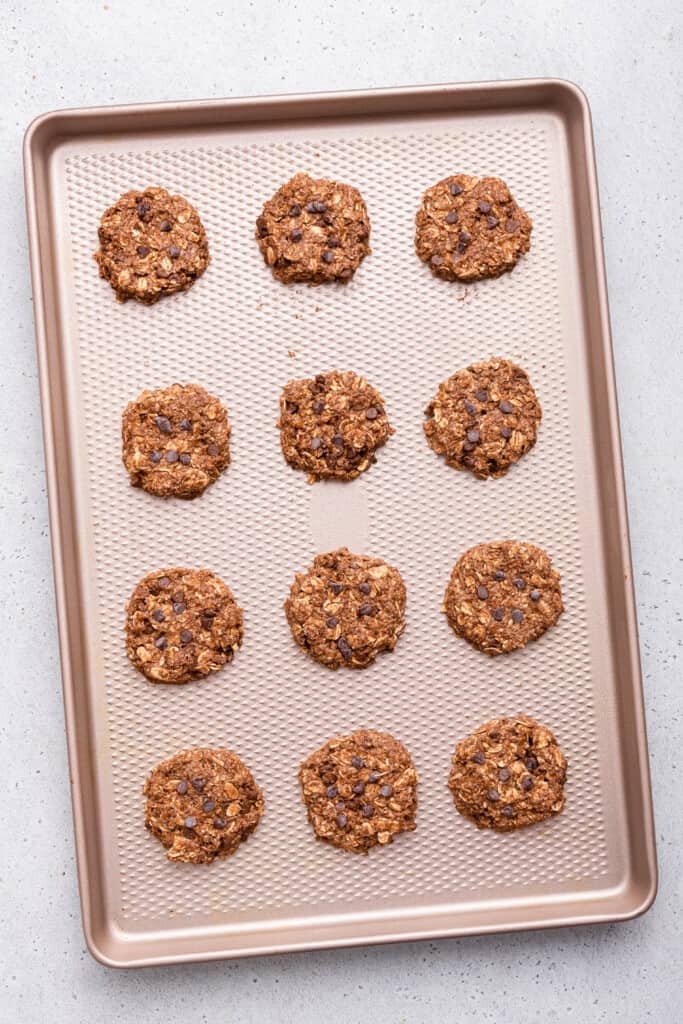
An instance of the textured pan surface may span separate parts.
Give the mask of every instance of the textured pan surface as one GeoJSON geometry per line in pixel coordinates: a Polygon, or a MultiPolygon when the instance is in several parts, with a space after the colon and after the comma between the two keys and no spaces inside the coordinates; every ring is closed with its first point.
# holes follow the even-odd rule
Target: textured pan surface
{"type": "MultiPolygon", "coordinates": [[[[588,347],[604,341],[584,316],[574,191],[565,121],[555,110],[506,109],[468,116],[431,116],[429,110],[399,119],[273,123],[185,135],[180,114],[177,132],[64,142],[50,161],[63,365],[68,384],[59,415],[68,420],[71,476],[58,484],[72,492],[80,542],[80,606],[70,601],[69,616],[86,632],[88,733],[96,783],[85,827],[89,855],[103,869],[96,885],[82,864],[82,881],[108,930],[116,928],[122,942],[112,961],[162,960],[169,955],[158,935],[175,936],[176,958],[277,947],[279,928],[289,928],[287,945],[363,938],[370,918],[392,917],[434,913],[434,932],[496,926],[496,911],[481,917],[485,905],[519,901],[519,920],[500,917],[498,924],[529,926],[529,908],[625,891],[632,869],[617,701],[620,686],[632,702],[637,679],[618,676],[625,659],[610,617],[610,575],[625,569],[605,529],[593,409],[597,400],[588,347]],[[390,731],[408,745],[420,774],[417,832],[362,859],[314,842],[295,777],[299,762],[331,735],[364,726],[390,731]],[[330,672],[306,658],[293,642],[281,607],[293,575],[321,551],[344,544],[399,566],[408,590],[407,627],[395,650],[361,673],[330,672]],[[224,578],[245,610],[245,641],[233,664],[203,682],[176,687],[150,686],[126,659],[122,630],[125,604],[138,579],[149,570],[174,565],[209,567],[224,578]],[[521,710],[552,727],[569,762],[566,811],[547,825],[508,836],[481,832],[456,813],[446,784],[455,741],[489,718],[521,710]],[[231,747],[246,761],[265,793],[266,813],[255,835],[230,859],[205,868],[172,864],[143,826],[142,784],[150,768],[179,749],[195,745],[231,747]],[[566,610],[557,627],[522,652],[491,660],[454,637],[439,607],[454,559],[474,542],[505,538],[525,539],[546,548],[561,573],[566,610]],[[545,413],[536,446],[503,480],[480,481],[449,468],[429,450],[422,432],[422,411],[440,381],[460,367],[492,355],[509,357],[527,369],[545,413]],[[159,500],[130,487],[120,456],[120,411],[142,390],[177,382],[198,382],[226,402],[232,425],[232,466],[202,497],[189,503],[159,500]],[[201,212],[213,263],[189,293],[163,300],[154,308],[118,304],[92,259],[99,215],[124,191],[152,183],[181,193],[201,212]],[[372,252],[347,287],[287,288],[271,278],[252,235],[263,201],[297,170],[356,184],[369,206],[372,252]],[[414,215],[425,187],[456,171],[501,176],[534,221],[531,251],[510,275],[468,287],[437,281],[413,253],[414,215]],[[395,432],[370,471],[351,484],[309,484],[283,461],[276,426],[280,388],[288,379],[332,368],[362,372],[383,394],[395,432]],[[366,922],[354,931],[351,913],[366,922]]],[[[564,906],[537,921],[573,919],[564,906]]],[[[620,641],[632,644],[628,620],[620,641]]]]}

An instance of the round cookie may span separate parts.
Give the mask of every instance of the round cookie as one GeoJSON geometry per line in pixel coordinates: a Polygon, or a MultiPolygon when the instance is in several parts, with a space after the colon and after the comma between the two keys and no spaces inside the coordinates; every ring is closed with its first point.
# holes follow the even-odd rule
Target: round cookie
{"type": "Polygon", "coordinates": [[[563,809],[565,801],[564,791],[567,763],[551,731],[529,717],[519,715],[513,718],[500,718],[487,723],[458,744],[452,759],[452,766],[448,784],[459,812],[474,821],[478,827],[504,831],[513,831],[545,820],[557,814],[563,809]]]}
{"type": "Polygon", "coordinates": [[[416,250],[420,259],[428,264],[433,274],[443,279],[469,282],[497,276],[514,268],[519,256],[529,250],[532,221],[517,204],[503,181],[492,177],[479,178],[461,174],[446,177],[426,191],[416,217],[416,250]]]}
{"type": "Polygon", "coordinates": [[[404,628],[406,590],[399,571],[378,558],[352,554],[344,547],[333,552],[317,555],[310,570],[296,575],[284,608],[294,639],[313,659],[329,668],[363,668],[371,664],[380,652],[392,650],[404,628]]]}
{"type": "Polygon", "coordinates": [[[366,205],[356,187],[324,179],[314,179],[300,172],[282,186],[266,204],[256,223],[256,238],[265,261],[277,278],[284,283],[304,282],[318,284],[332,281],[347,282],[370,251],[369,243],[370,227],[366,205]]]}
{"type": "Polygon", "coordinates": [[[503,476],[512,465],[534,446],[542,414],[541,408],[526,372],[508,360],[497,358],[474,364],[456,373],[440,384],[437,394],[425,410],[424,430],[430,447],[439,455],[443,455],[450,466],[471,471],[478,478],[503,476]]]}
{"type": "Polygon", "coordinates": [[[151,187],[125,193],[102,217],[98,233],[100,246],[94,257],[98,263],[100,276],[109,281],[120,303],[132,297],[145,304],[153,304],[163,295],[187,290],[204,271],[210,260],[206,234],[197,212],[182,196],[169,194],[164,188],[151,187]]]}
{"type": "Polygon", "coordinates": [[[293,468],[307,471],[309,482],[324,479],[352,480],[374,462],[376,449],[384,445],[393,432],[384,408],[382,396],[362,377],[352,372],[333,371],[317,375],[314,379],[292,380],[284,387],[280,401],[280,417],[278,423],[284,457],[293,468]]]}
{"type": "Polygon", "coordinates": [[[167,849],[167,858],[172,861],[198,864],[229,856],[256,828],[264,809],[263,796],[251,773],[238,756],[227,749],[199,749],[184,750],[154,767],[142,790],[146,797],[145,826],[167,849]]]}
{"type": "Polygon", "coordinates": [[[514,541],[502,541],[476,545],[464,553],[455,564],[442,607],[454,632],[480,650],[491,655],[506,653],[525,646],[529,642],[538,638],[557,621],[563,610],[559,573],[553,567],[549,556],[541,549],[531,544],[514,541]]]}
{"type": "Polygon", "coordinates": [[[299,773],[303,801],[307,808],[308,818],[318,838],[351,852],[366,853],[376,845],[387,846],[398,833],[415,830],[418,776],[409,753],[404,745],[388,734],[362,729],[352,734],[331,739],[302,764],[299,773]]]}
{"type": "Polygon", "coordinates": [[[128,655],[133,664],[152,682],[179,684],[202,678],[224,666],[240,647],[243,630],[243,613],[226,584],[211,571],[204,569],[171,568],[150,573],[142,579],[135,589],[127,605],[126,646],[128,655]]]}

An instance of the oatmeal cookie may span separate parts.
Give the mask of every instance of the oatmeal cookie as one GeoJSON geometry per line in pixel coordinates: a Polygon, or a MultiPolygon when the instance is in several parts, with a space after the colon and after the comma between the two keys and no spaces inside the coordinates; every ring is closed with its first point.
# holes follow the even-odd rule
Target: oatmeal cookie
{"type": "Polygon", "coordinates": [[[352,554],[344,547],[333,552],[317,555],[311,568],[296,575],[284,608],[294,639],[315,660],[330,668],[363,668],[370,664],[381,651],[392,651],[404,627],[406,591],[399,571],[378,558],[352,554]]]}
{"type": "Polygon", "coordinates": [[[513,541],[478,544],[464,553],[455,564],[446,592],[443,608],[454,631],[480,650],[493,656],[515,650],[538,638],[558,620],[563,610],[559,573],[553,568],[550,558],[543,550],[531,544],[513,541]]]}
{"type": "Polygon", "coordinates": [[[367,853],[373,846],[390,844],[397,834],[416,829],[415,820],[418,776],[409,753],[402,743],[385,733],[362,729],[352,734],[331,739],[302,764],[299,773],[303,801],[307,808],[308,818],[318,838],[351,852],[367,853]]]}
{"type": "Polygon", "coordinates": [[[277,278],[284,283],[304,282],[318,284],[332,281],[347,282],[370,251],[369,243],[370,227],[366,205],[356,187],[324,179],[314,179],[300,172],[282,186],[266,204],[256,223],[256,238],[265,261],[277,278]]]}
{"type": "Polygon", "coordinates": [[[531,219],[516,203],[504,182],[494,177],[480,178],[458,174],[443,179],[426,191],[416,217],[416,248],[419,258],[429,266],[433,274],[443,279],[469,282],[498,276],[514,267],[520,255],[526,253],[530,247],[531,219]]]}
{"type": "Polygon", "coordinates": [[[181,684],[202,678],[224,666],[240,647],[243,630],[243,613],[226,584],[211,571],[204,569],[171,568],[150,573],[142,579],[133,592],[127,607],[126,638],[127,653],[132,663],[152,682],[181,684]]]}
{"type": "Polygon", "coordinates": [[[564,788],[567,764],[552,732],[529,717],[519,715],[512,718],[500,718],[483,725],[456,746],[448,784],[459,812],[474,821],[478,827],[504,831],[516,830],[545,820],[559,813],[563,809],[565,801],[564,788]]]}
{"type": "Polygon", "coordinates": [[[424,430],[430,447],[456,469],[467,469],[480,478],[503,476],[512,465],[534,446],[542,414],[540,406],[526,372],[508,360],[497,358],[475,364],[459,371],[439,385],[438,393],[425,409],[424,430]]]}
{"type": "Polygon", "coordinates": [[[163,295],[187,290],[208,266],[210,259],[206,234],[197,212],[182,196],[169,194],[165,189],[151,187],[127,192],[103,214],[99,229],[100,249],[93,255],[98,263],[100,276],[109,281],[120,303],[132,297],[145,304],[153,304],[163,295]]]}
{"type": "Polygon", "coordinates": [[[256,828],[264,809],[263,796],[250,771],[236,754],[226,749],[191,749],[180,752],[156,766],[145,783],[143,792],[146,797],[145,826],[167,849],[167,858],[172,861],[198,864],[229,856],[256,828]]]}
{"type": "Polygon", "coordinates": [[[294,380],[285,385],[280,401],[280,431],[282,451],[287,462],[294,468],[307,471],[309,482],[324,479],[352,480],[374,462],[376,450],[386,443],[393,431],[385,411],[382,396],[362,377],[352,372],[333,371],[317,375],[314,379],[294,380]]]}
{"type": "Polygon", "coordinates": [[[123,461],[133,484],[157,496],[190,499],[202,493],[230,463],[229,441],[230,427],[226,410],[218,400],[196,384],[175,384],[165,389],[145,391],[125,408],[122,421],[123,461]]]}

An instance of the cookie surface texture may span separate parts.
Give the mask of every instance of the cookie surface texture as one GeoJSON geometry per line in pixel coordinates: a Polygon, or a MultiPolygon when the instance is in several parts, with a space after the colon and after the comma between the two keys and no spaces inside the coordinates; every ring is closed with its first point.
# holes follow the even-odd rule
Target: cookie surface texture
{"type": "Polygon", "coordinates": [[[196,384],[175,384],[167,388],[143,391],[140,396],[126,407],[122,420],[123,461],[133,484],[157,496],[191,499],[202,493],[230,463],[229,439],[231,430],[226,410],[219,400],[196,384]]]}
{"type": "Polygon", "coordinates": [[[330,371],[310,379],[292,380],[284,387],[280,401],[280,418],[278,422],[282,449],[286,461],[294,468],[307,472],[309,482],[324,479],[351,480],[357,477],[375,461],[375,453],[393,433],[380,393],[362,377],[352,372],[330,371]]]}
{"type": "Polygon", "coordinates": [[[120,302],[133,298],[144,304],[153,304],[162,296],[189,289],[206,268],[210,260],[206,234],[196,209],[182,196],[169,194],[164,188],[151,187],[127,192],[103,214],[98,232],[100,245],[95,255],[101,277],[109,282],[120,302]]]}
{"type": "Polygon", "coordinates": [[[545,820],[557,814],[563,809],[565,801],[564,789],[567,763],[551,731],[527,716],[519,715],[513,718],[502,718],[486,723],[457,745],[454,755],[448,784],[459,812],[473,821],[478,827],[504,831],[513,831],[545,820]]]}
{"type": "Polygon", "coordinates": [[[557,622],[563,610],[559,573],[553,567],[549,556],[541,549],[531,544],[511,540],[476,545],[464,553],[455,564],[446,592],[443,608],[455,633],[483,652],[493,655],[511,652],[538,638],[557,622]]]}
{"type": "Polygon", "coordinates": [[[199,748],[180,752],[156,766],[145,783],[143,792],[146,797],[145,826],[167,849],[167,858],[172,861],[198,864],[229,856],[254,831],[264,810],[263,796],[250,771],[236,754],[228,750],[199,748]]]}
{"type": "Polygon", "coordinates": [[[526,212],[518,206],[505,183],[494,177],[480,178],[457,173],[446,178],[426,190],[416,217],[415,245],[419,258],[429,266],[433,274],[443,279],[467,282],[498,276],[514,267],[519,257],[529,250],[532,223],[526,212]]]}
{"type": "Polygon", "coordinates": [[[303,763],[299,772],[303,801],[307,808],[308,818],[317,837],[350,852],[367,853],[374,845],[387,846],[399,833],[415,829],[418,776],[409,753],[403,744],[389,734],[363,729],[351,734],[331,739],[303,763]]]}
{"type": "Polygon", "coordinates": [[[493,359],[474,364],[456,373],[440,384],[436,395],[425,410],[424,430],[430,447],[456,469],[468,470],[480,478],[504,476],[507,470],[534,446],[542,413],[537,397],[525,371],[507,359],[493,359]]]}
{"type": "Polygon", "coordinates": [[[371,664],[379,653],[392,650],[404,628],[406,592],[400,572],[379,558],[353,554],[344,547],[333,552],[317,555],[310,569],[296,575],[284,608],[294,639],[312,658],[329,668],[363,668],[371,664]]]}
{"type": "Polygon", "coordinates": [[[313,179],[301,172],[283,185],[265,205],[256,223],[256,238],[263,257],[275,276],[284,283],[304,282],[318,284],[335,281],[345,283],[351,278],[362,261],[370,252],[369,242],[370,226],[366,205],[359,191],[353,186],[325,179],[313,179]]]}
{"type": "Polygon", "coordinates": [[[243,630],[243,613],[226,584],[212,572],[206,569],[171,568],[150,573],[142,579],[133,592],[127,607],[126,636],[126,650],[131,661],[151,682],[179,684],[202,678],[223,667],[240,647],[243,630]]]}

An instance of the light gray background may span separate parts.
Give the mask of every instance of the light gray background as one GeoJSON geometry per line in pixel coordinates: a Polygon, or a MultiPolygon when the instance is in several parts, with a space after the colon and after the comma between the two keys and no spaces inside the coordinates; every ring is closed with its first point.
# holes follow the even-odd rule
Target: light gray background
{"type": "Polygon", "coordinates": [[[0,547],[3,656],[0,726],[2,815],[0,830],[0,1020],[16,1022],[259,1022],[502,1022],[678,1021],[683,1017],[681,937],[681,679],[682,535],[680,463],[683,370],[681,260],[683,189],[683,18],[678,1],[654,3],[430,0],[320,0],[231,2],[24,2],[0,1],[2,324],[0,331],[0,547]],[[96,964],[83,947],[75,872],[57,646],[20,159],[22,134],[33,116],[56,107],[535,76],[569,77],[588,93],[594,118],[641,638],[660,865],[660,895],[646,917],[623,925],[362,949],[131,972],[114,972],[96,964]]]}

